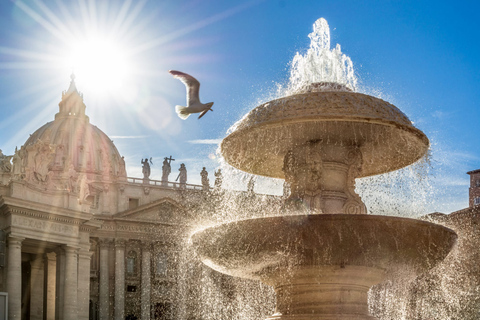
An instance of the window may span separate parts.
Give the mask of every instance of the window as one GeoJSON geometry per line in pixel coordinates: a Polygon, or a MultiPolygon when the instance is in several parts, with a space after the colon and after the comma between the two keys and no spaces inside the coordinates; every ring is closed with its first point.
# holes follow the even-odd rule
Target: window
{"type": "Polygon", "coordinates": [[[128,275],[132,275],[136,273],[136,266],[137,254],[136,252],[132,250],[131,252],[130,250],[127,256],[126,270],[128,275]]]}
{"type": "Polygon", "coordinates": [[[480,187],[480,179],[477,179],[475,185],[476,187],[480,187]]]}
{"type": "Polygon", "coordinates": [[[474,205],[477,206],[475,205],[480,205],[480,197],[475,197],[474,200],[474,205]]]}
{"type": "Polygon", "coordinates": [[[136,286],[130,285],[128,285],[127,288],[127,292],[135,292],[137,291],[136,288],[137,290],[136,286]]]}
{"type": "Polygon", "coordinates": [[[156,275],[161,276],[165,276],[167,275],[168,265],[168,258],[166,254],[164,253],[160,253],[157,255],[156,262],[156,275]]]}

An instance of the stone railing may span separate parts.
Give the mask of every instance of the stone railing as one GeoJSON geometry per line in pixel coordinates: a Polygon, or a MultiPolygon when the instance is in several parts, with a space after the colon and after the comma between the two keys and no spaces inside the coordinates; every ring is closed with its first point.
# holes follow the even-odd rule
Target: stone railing
{"type": "Polygon", "coordinates": [[[152,186],[179,189],[197,190],[199,191],[203,190],[203,186],[201,185],[187,184],[188,183],[182,184],[178,182],[173,182],[156,180],[146,179],[141,178],[127,177],[127,181],[130,183],[137,184],[152,186]]]}

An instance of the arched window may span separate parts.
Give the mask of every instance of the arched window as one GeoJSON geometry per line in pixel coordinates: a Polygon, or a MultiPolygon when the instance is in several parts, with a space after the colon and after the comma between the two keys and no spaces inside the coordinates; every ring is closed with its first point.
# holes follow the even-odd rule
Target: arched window
{"type": "Polygon", "coordinates": [[[168,256],[164,253],[158,253],[156,259],[156,275],[161,276],[165,276],[167,275],[168,267],[168,256]]]}
{"type": "Polygon", "coordinates": [[[132,250],[128,252],[126,264],[126,270],[128,275],[133,275],[137,273],[136,269],[137,253],[134,251],[132,250]]]}

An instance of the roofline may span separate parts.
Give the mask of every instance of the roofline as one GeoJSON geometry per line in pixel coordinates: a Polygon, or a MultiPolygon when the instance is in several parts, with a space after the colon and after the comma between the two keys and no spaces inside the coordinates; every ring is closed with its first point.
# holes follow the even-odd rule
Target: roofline
{"type": "Polygon", "coordinates": [[[471,174],[477,173],[480,173],[480,169],[475,169],[477,170],[470,171],[466,173],[470,175],[471,174]]]}

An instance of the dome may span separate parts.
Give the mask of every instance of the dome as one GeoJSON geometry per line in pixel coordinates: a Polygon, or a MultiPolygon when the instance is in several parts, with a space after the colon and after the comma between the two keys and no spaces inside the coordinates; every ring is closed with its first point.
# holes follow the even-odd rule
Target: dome
{"type": "Polygon", "coordinates": [[[62,177],[67,179],[73,175],[83,174],[91,181],[103,181],[114,180],[119,177],[126,177],[125,163],[114,144],[107,135],[95,126],[89,123],[89,118],[85,114],[85,105],[83,101],[83,95],[76,90],[73,74],[69,89],[62,93],[62,99],[59,105],[59,111],[55,116],[54,121],[47,123],[32,134],[18,153],[18,157],[23,165],[22,171],[27,181],[40,182],[46,183],[50,180],[61,180],[62,177]]]}

